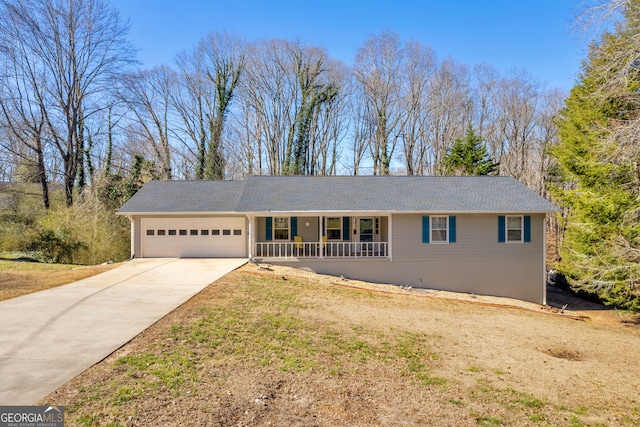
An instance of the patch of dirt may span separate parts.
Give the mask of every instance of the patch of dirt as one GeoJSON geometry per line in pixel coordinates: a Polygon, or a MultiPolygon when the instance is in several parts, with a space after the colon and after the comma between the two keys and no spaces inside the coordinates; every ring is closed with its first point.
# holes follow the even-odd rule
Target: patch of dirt
{"type": "Polygon", "coordinates": [[[544,354],[545,353],[551,356],[559,359],[563,359],[573,361],[581,361],[585,360],[585,356],[579,351],[574,351],[563,348],[549,348],[544,350],[544,354]]]}
{"type": "MultiPolygon", "coordinates": [[[[105,359],[38,403],[65,405],[70,425],[183,426],[365,426],[431,425],[446,426],[502,425],[640,425],[640,378],[629,371],[640,364],[640,336],[637,325],[624,324],[625,314],[605,310],[601,317],[599,307],[580,306],[560,293],[549,298],[557,308],[514,300],[398,287],[336,278],[283,267],[267,271],[248,265],[224,277],[105,359]],[[347,340],[345,354],[317,345],[308,357],[318,365],[309,369],[285,369],[276,363],[251,362],[254,355],[245,353],[249,341],[270,339],[250,334],[246,328],[260,329],[259,317],[282,323],[280,346],[318,339],[323,334],[347,340]],[[185,353],[189,356],[165,368],[185,384],[175,387],[161,386],[160,372],[147,373],[116,362],[127,356],[185,353]],[[382,353],[364,353],[352,349],[364,342],[382,351],[395,337],[423,338],[427,358],[416,359],[416,346],[406,354],[395,348],[396,359],[382,353]],[[221,313],[219,319],[230,327],[212,342],[201,328],[199,334],[178,338],[175,331],[207,324],[206,314],[221,313]],[[274,299],[257,300],[249,284],[252,278],[259,280],[261,293],[274,299]],[[295,336],[296,321],[317,333],[313,336],[295,336]],[[244,311],[260,315],[233,332],[244,311]],[[414,367],[429,373],[422,381],[413,372],[414,367]],[[277,299],[293,297],[294,303],[277,299]]],[[[275,353],[283,348],[268,344],[275,353]]]]}

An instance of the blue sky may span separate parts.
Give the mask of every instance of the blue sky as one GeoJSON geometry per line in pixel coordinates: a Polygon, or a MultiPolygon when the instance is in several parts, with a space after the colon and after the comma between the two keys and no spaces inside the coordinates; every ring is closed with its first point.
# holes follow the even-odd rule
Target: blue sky
{"type": "Polygon", "coordinates": [[[172,63],[176,53],[192,48],[203,36],[213,31],[228,31],[239,35],[250,41],[277,38],[300,39],[306,43],[325,47],[331,56],[350,65],[357,49],[370,36],[385,30],[395,31],[405,41],[412,39],[432,47],[440,58],[451,57],[462,64],[473,65],[479,63],[492,65],[501,72],[525,69],[547,87],[571,88],[580,69],[580,62],[585,56],[586,40],[580,40],[569,31],[582,0],[363,0],[280,1],[234,0],[111,0],[113,4],[131,24],[130,40],[140,50],[139,57],[145,68],[172,63]]]}

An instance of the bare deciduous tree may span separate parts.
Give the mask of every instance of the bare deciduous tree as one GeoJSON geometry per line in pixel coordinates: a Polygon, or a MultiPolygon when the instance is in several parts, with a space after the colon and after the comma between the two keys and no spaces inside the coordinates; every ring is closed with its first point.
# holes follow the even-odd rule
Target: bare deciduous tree
{"type": "Polygon", "coordinates": [[[496,122],[495,133],[488,138],[492,150],[491,154],[493,158],[498,160],[500,164],[500,173],[512,176],[528,184],[528,172],[530,168],[530,156],[536,136],[536,122],[539,106],[540,92],[539,85],[526,73],[516,73],[509,77],[502,78],[496,91],[496,98],[494,106],[498,114],[496,122]]]}
{"type": "Polygon", "coordinates": [[[403,107],[406,111],[407,118],[402,130],[402,137],[406,171],[407,175],[424,175],[427,161],[428,139],[428,132],[429,88],[429,83],[433,78],[436,65],[436,56],[431,48],[415,42],[410,42],[405,47],[406,54],[403,75],[406,81],[407,94],[403,101],[403,107]]]}
{"type": "Polygon", "coordinates": [[[154,161],[158,163],[158,176],[163,179],[172,179],[172,148],[170,142],[171,135],[176,133],[175,122],[171,116],[173,111],[172,96],[172,90],[177,84],[177,73],[167,66],[161,66],[148,71],[142,71],[128,76],[124,79],[121,94],[122,101],[128,106],[135,119],[135,124],[129,128],[129,132],[137,134],[137,138],[147,142],[152,150],[154,161]]]}
{"type": "Polygon", "coordinates": [[[251,168],[261,174],[280,175],[284,161],[284,145],[293,120],[291,113],[296,100],[296,82],[292,75],[288,52],[292,43],[282,40],[273,40],[252,45],[247,60],[246,75],[239,88],[240,103],[241,117],[236,118],[235,125],[238,134],[242,135],[242,140],[253,140],[256,148],[245,150],[257,164],[251,168]]]}
{"type": "Polygon", "coordinates": [[[401,101],[403,94],[401,76],[404,52],[397,34],[389,32],[384,32],[367,40],[357,51],[354,68],[355,77],[362,87],[364,96],[371,106],[368,110],[372,113],[372,122],[375,130],[373,142],[370,146],[373,162],[373,174],[389,175],[390,170],[390,164],[399,135],[399,131],[406,115],[401,106],[401,101]]]}
{"type": "Polygon", "coordinates": [[[427,173],[436,175],[444,173],[443,162],[447,152],[453,145],[456,139],[464,137],[466,129],[471,120],[472,104],[469,93],[468,74],[467,67],[463,66],[448,58],[439,64],[433,78],[430,82],[428,104],[428,119],[429,147],[427,173]]]}
{"type": "Polygon", "coordinates": [[[10,35],[11,39],[1,49],[4,60],[33,71],[29,84],[33,100],[39,104],[39,114],[45,125],[47,136],[61,159],[67,206],[73,203],[75,183],[79,163],[85,153],[83,121],[100,107],[99,99],[101,94],[113,88],[113,78],[131,63],[133,56],[125,37],[128,27],[120,18],[116,10],[103,0],[1,0],[0,5],[1,24],[0,33],[10,35]],[[21,48],[8,55],[7,49],[14,50],[16,42],[21,48]]]}

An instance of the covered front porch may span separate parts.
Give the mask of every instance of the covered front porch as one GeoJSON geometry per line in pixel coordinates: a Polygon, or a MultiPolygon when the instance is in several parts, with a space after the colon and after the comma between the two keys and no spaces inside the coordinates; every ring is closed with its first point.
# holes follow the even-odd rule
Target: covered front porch
{"type": "Polygon", "coordinates": [[[261,258],[390,258],[390,220],[389,216],[373,215],[314,215],[304,216],[282,215],[250,217],[251,230],[250,237],[250,256],[261,258]]]}

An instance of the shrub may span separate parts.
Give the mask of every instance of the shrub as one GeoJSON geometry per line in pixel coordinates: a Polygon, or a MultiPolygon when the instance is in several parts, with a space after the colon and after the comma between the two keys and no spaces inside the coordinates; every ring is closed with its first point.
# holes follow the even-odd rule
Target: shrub
{"type": "Polygon", "coordinates": [[[37,236],[27,246],[27,251],[34,252],[40,256],[38,257],[45,261],[55,263],[74,263],[74,259],[77,252],[82,249],[86,249],[87,245],[73,237],[73,233],[66,227],[62,227],[57,230],[47,229],[38,230],[37,236]]]}
{"type": "Polygon", "coordinates": [[[45,230],[52,230],[63,242],[65,247],[72,251],[71,260],[77,264],[97,264],[108,261],[120,261],[129,258],[129,242],[128,223],[125,219],[115,216],[114,212],[103,205],[95,198],[87,194],[83,199],[78,201],[71,207],[59,207],[51,210],[43,217],[39,219],[38,224],[45,230]]]}
{"type": "Polygon", "coordinates": [[[14,196],[0,207],[0,252],[29,252],[31,256],[43,261],[54,262],[72,262],[78,264],[96,264],[108,261],[120,261],[129,258],[129,241],[128,220],[114,215],[114,206],[106,206],[92,193],[83,194],[72,207],[65,207],[63,190],[59,187],[51,192],[52,205],[49,210],[44,210],[36,188],[28,185],[16,185],[11,187],[14,196]]]}

